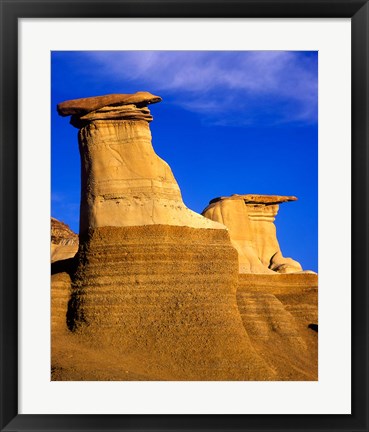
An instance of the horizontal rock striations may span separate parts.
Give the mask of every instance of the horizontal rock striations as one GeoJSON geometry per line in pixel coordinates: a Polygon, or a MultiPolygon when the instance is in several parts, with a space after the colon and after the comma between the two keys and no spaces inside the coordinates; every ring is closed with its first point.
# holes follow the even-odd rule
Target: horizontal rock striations
{"type": "MultiPolygon", "coordinates": [[[[81,346],[85,352],[94,352],[97,358],[119,359],[113,368],[106,362],[95,360],[95,376],[89,368],[89,373],[79,379],[125,379],[125,370],[119,370],[128,360],[137,366],[134,376],[173,380],[262,380],[277,379],[277,374],[261,357],[252,346],[237,308],[238,259],[236,250],[232,247],[226,227],[193,212],[183,204],[179,187],[168,165],[156,155],[152,147],[149,123],[151,117],[146,105],[161,100],[156,96],[140,92],[133,95],[115,95],[64,102],[57,107],[60,115],[72,115],[72,124],[79,128],[79,144],[82,171],[79,251],[75,259],[76,269],[71,276],[71,294],[69,298],[65,326],[69,333],[67,346],[81,346]]],[[[52,360],[63,368],[68,360],[60,360],[60,355],[52,360]]],[[[65,379],[59,368],[58,379],[65,379]]]]}
{"type": "MultiPolygon", "coordinates": [[[[318,365],[317,360],[318,356],[317,333],[293,314],[282,300],[272,293],[273,290],[250,291],[247,285],[237,291],[238,307],[253,348],[258,352],[261,357],[276,373],[279,380],[300,380],[309,381],[318,379],[318,365]]],[[[279,276],[259,275],[253,275],[259,277],[277,278],[279,276]]],[[[304,297],[300,292],[300,299],[304,297]]]]}
{"type": "MultiPolygon", "coordinates": [[[[149,123],[153,120],[147,105],[158,102],[162,99],[147,92],[139,92],[132,95],[118,94],[66,101],[58,105],[59,115],[71,117],[71,123],[79,129],[79,144],[82,174],[79,247],[76,257],[54,261],[52,265],[51,321],[52,337],[52,380],[317,380],[317,275],[303,273],[298,262],[283,257],[277,240],[274,222],[280,202],[295,201],[295,197],[255,195],[235,195],[212,200],[202,216],[191,211],[183,203],[180,190],[170,168],[155,152],[152,146],[149,123]]],[[[77,237],[66,225],[52,219],[52,242],[60,247],[77,246],[77,237]]]]}
{"type": "Polygon", "coordinates": [[[153,95],[150,93],[141,91],[134,94],[112,94],[94,97],[83,98],[72,100],[70,100],[57,104],[57,110],[60,116],[69,116],[73,115],[77,116],[81,116],[100,109],[108,107],[112,108],[116,106],[134,105],[138,107],[145,107],[150,104],[162,101],[161,97],[153,95]]]}
{"type": "Polygon", "coordinates": [[[141,374],[159,379],[180,380],[258,380],[277,379],[272,367],[266,364],[253,348],[243,327],[236,303],[237,275],[237,253],[231,245],[226,231],[164,225],[151,225],[136,227],[105,227],[92,230],[80,249],[80,264],[74,279],[68,326],[81,339],[84,345],[99,351],[119,353],[123,357],[137,358],[141,374]]]}
{"type": "Polygon", "coordinates": [[[202,213],[205,217],[223,224],[229,229],[231,241],[239,255],[239,273],[291,273],[303,271],[301,265],[293,259],[283,257],[277,238],[274,221],[279,209],[279,203],[296,200],[298,198],[291,196],[257,195],[233,195],[229,197],[222,197],[211,200],[208,206],[202,213]]]}
{"type": "Polygon", "coordinates": [[[293,274],[240,274],[237,295],[238,306],[246,329],[253,346],[268,364],[273,364],[281,380],[318,380],[318,274],[301,272],[293,274]]]}
{"type": "Polygon", "coordinates": [[[51,277],[51,332],[53,340],[61,337],[61,334],[67,333],[66,319],[67,317],[68,305],[71,295],[71,279],[69,274],[64,267],[57,270],[51,277]]]}

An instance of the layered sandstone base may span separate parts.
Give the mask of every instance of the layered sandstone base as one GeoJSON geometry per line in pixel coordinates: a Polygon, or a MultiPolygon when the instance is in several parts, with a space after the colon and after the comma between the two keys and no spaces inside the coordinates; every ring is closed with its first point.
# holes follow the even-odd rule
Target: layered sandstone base
{"type": "Polygon", "coordinates": [[[239,275],[239,287],[237,293],[237,302],[244,326],[249,336],[253,346],[262,357],[277,373],[280,380],[318,380],[318,278],[316,274],[301,273],[299,274],[287,274],[265,275],[243,274],[239,275]]]}
{"type": "Polygon", "coordinates": [[[227,380],[318,380],[318,309],[317,305],[318,279],[316,274],[238,275],[237,303],[235,307],[235,278],[229,268],[235,267],[234,252],[224,241],[224,236],[220,230],[206,230],[200,238],[191,228],[152,226],[119,229],[111,228],[94,231],[82,254],[86,260],[85,269],[78,277],[86,277],[88,284],[79,287],[77,279],[74,285],[74,294],[71,302],[71,260],[55,263],[52,279],[52,359],[54,380],[227,380]],[[208,241],[208,251],[201,243],[208,241]],[[91,247],[97,252],[88,253],[91,247]],[[68,265],[68,273],[62,270],[68,265]],[[67,316],[71,330],[67,328],[67,316]],[[209,249],[213,256],[209,260],[209,249]],[[112,284],[106,282],[112,278],[112,284]]]}
{"type": "MultiPolygon", "coordinates": [[[[185,227],[154,225],[137,227],[107,227],[91,230],[81,244],[79,252],[79,266],[72,284],[72,294],[67,315],[67,322],[69,330],[69,343],[76,342],[81,348],[100,355],[104,353],[101,364],[95,364],[95,378],[91,372],[84,379],[97,379],[101,367],[106,379],[125,379],[125,362],[136,363],[135,374],[147,379],[186,380],[275,380],[277,375],[261,358],[253,348],[245,330],[237,307],[236,296],[238,277],[237,251],[230,245],[227,231],[214,229],[202,230],[185,227]],[[107,377],[106,358],[117,360],[112,375],[107,377]],[[120,356],[122,367],[121,374],[117,370],[120,356]]],[[[56,379],[69,379],[60,372],[56,379]]],[[[60,357],[56,361],[61,368],[60,357]]]]}
{"type": "Polygon", "coordinates": [[[56,270],[55,274],[52,274],[51,279],[51,331],[53,338],[53,340],[56,344],[58,339],[62,335],[68,333],[66,322],[68,305],[71,295],[71,279],[69,273],[66,272],[64,268],[60,268],[61,271],[56,270]]]}
{"type": "Polygon", "coordinates": [[[282,302],[287,311],[291,313],[296,318],[306,327],[317,329],[318,321],[318,275],[313,273],[298,273],[294,274],[261,275],[245,274],[239,276],[239,291],[246,292],[261,293],[261,292],[273,294],[282,302]]]}

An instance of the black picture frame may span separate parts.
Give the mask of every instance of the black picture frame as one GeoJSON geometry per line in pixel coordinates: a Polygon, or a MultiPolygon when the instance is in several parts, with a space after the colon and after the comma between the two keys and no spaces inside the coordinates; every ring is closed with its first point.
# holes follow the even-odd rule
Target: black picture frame
{"type": "Polygon", "coordinates": [[[1,10],[1,144],[0,148],[1,176],[1,195],[0,199],[1,223],[0,273],[1,277],[1,431],[162,431],[203,431],[207,430],[248,431],[368,431],[368,340],[368,275],[368,230],[369,214],[368,209],[369,145],[369,3],[361,0],[241,0],[237,1],[175,0],[112,1],[96,0],[59,1],[47,0],[0,0],[1,10]],[[238,17],[285,18],[303,17],[308,18],[351,18],[352,29],[352,264],[352,415],[24,415],[18,414],[18,285],[18,151],[17,147],[18,85],[18,18],[113,18],[117,17],[143,17],[152,18],[179,17],[186,18],[195,17],[234,18],[238,17]]]}

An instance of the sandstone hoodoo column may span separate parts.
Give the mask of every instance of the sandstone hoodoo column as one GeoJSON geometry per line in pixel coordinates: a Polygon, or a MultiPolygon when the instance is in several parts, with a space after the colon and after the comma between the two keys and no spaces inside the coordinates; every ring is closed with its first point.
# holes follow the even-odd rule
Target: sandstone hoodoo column
{"type": "MultiPolygon", "coordinates": [[[[72,296],[69,303],[68,316],[68,328],[82,344],[103,354],[100,358],[111,359],[120,356],[123,363],[131,362],[136,368],[135,373],[148,379],[199,380],[224,379],[266,380],[275,378],[274,370],[268,367],[252,347],[237,309],[236,294],[238,275],[237,251],[231,245],[227,229],[222,225],[193,212],[184,205],[179,188],[168,164],[158,157],[152,147],[149,123],[152,119],[147,105],[162,100],[146,91],[130,95],[110,95],[64,102],[58,105],[58,113],[64,116],[71,115],[71,123],[78,128],[82,171],[82,180],[80,236],[77,270],[72,279],[72,296]]],[[[107,364],[102,363],[96,367],[104,368],[104,375],[111,379],[125,379],[117,370],[110,376],[107,364]]]]}
{"type": "Polygon", "coordinates": [[[296,201],[297,197],[289,196],[259,195],[250,194],[246,195],[234,195],[227,197],[222,197],[211,200],[208,207],[203,211],[203,215],[211,220],[219,222],[228,227],[231,240],[239,255],[239,273],[293,273],[302,271],[301,265],[293,259],[283,257],[277,238],[274,221],[279,209],[279,204],[290,201],[296,201]]]}
{"type": "Polygon", "coordinates": [[[136,226],[160,224],[204,228],[225,228],[219,224],[213,222],[190,210],[184,205],[178,185],[168,164],[155,153],[152,144],[149,123],[153,120],[147,105],[160,102],[161,98],[146,92],[139,92],[132,95],[110,95],[69,101],[58,104],[58,111],[61,116],[72,115],[71,124],[79,128],[79,145],[81,157],[82,180],[81,189],[80,235],[85,233],[88,229],[107,226],[136,226]]]}

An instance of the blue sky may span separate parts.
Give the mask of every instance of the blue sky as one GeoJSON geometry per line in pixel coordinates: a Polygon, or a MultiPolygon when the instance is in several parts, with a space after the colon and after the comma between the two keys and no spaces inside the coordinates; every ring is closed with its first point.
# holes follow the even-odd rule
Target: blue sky
{"type": "Polygon", "coordinates": [[[299,201],[282,204],[276,220],[278,238],[284,255],[298,260],[305,269],[318,270],[318,206],[318,52],[256,51],[85,51],[51,52],[52,90],[51,94],[52,128],[52,181],[51,214],[78,232],[80,188],[80,164],[76,129],[69,124],[69,119],[58,116],[55,105],[65,100],[114,93],[133,93],[137,91],[148,91],[164,98],[161,103],[149,106],[154,119],[151,125],[154,148],[157,154],[169,163],[181,189],[185,205],[200,213],[212,198],[224,195],[254,193],[298,196],[299,201]]]}

